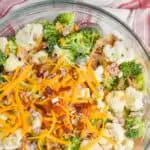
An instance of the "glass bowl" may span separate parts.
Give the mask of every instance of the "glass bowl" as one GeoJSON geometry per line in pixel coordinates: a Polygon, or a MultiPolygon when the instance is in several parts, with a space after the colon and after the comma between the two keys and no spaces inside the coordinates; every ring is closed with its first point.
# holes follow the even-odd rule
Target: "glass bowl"
{"type": "MultiPolygon", "coordinates": [[[[66,2],[61,0],[57,0],[57,2],[48,0],[44,0],[41,2],[37,2],[23,7],[14,12],[9,14],[5,17],[1,19],[0,20],[0,36],[10,36],[13,34],[20,28],[24,25],[33,21],[41,19],[53,20],[59,13],[66,12],[74,12],[76,16],[76,21],[82,26],[87,26],[89,25],[99,27],[102,32],[102,34],[108,33],[112,33],[116,35],[125,42],[128,46],[132,48],[136,55],[141,59],[145,66],[147,73],[147,87],[149,90],[150,86],[150,73],[148,70],[150,70],[150,56],[146,50],[142,43],[136,35],[121,21],[120,20],[101,8],[96,7],[88,5],[88,4],[72,2],[66,2]]],[[[147,121],[147,128],[145,136],[141,139],[136,142],[136,149],[140,150],[144,149],[148,149],[148,147],[150,136],[150,128],[148,128],[148,122],[150,119],[150,103],[149,96],[148,96],[144,98],[145,106],[145,118],[147,121]]]]}

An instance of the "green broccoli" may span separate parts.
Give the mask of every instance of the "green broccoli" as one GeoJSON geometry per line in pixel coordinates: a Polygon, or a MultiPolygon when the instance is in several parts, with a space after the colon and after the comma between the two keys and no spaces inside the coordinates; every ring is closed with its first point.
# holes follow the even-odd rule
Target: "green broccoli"
{"type": "Polygon", "coordinates": [[[56,17],[55,23],[57,23],[55,24],[59,23],[64,27],[68,26],[68,27],[72,28],[74,24],[75,17],[74,13],[62,13],[60,14],[56,17]]]}
{"type": "Polygon", "coordinates": [[[125,62],[120,65],[120,69],[123,73],[123,76],[126,77],[131,77],[129,76],[134,77],[138,75],[142,72],[142,69],[140,64],[135,63],[135,61],[128,61],[130,62],[125,62]]]}
{"type": "Polygon", "coordinates": [[[140,118],[136,118],[128,117],[125,121],[126,136],[129,138],[135,139],[138,138],[142,137],[144,134],[145,127],[144,123],[140,118]]]}
{"type": "Polygon", "coordinates": [[[71,33],[72,34],[65,36],[67,37],[61,38],[61,40],[59,42],[61,48],[72,50],[76,52],[76,56],[84,55],[88,55],[92,49],[93,46],[95,42],[99,37],[99,33],[97,29],[93,28],[85,28],[83,29],[82,29],[77,32],[71,33]]]}
{"type": "Polygon", "coordinates": [[[71,143],[65,150],[79,150],[81,142],[79,138],[75,137],[71,137],[70,139],[71,143]]]}
{"type": "Polygon", "coordinates": [[[117,89],[117,86],[119,82],[119,78],[117,77],[107,77],[109,78],[105,78],[104,81],[104,87],[109,90],[111,90],[109,91],[113,90],[117,89]]]}
{"type": "Polygon", "coordinates": [[[6,57],[4,53],[0,50],[0,66],[3,66],[4,65],[6,61],[6,57]]]}
{"type": "Polygon", "coordinates": [[[63,49],[59,47],[58,47],[56,44],[52,53],[52,56],[55,57],[56,56],[57,57],[64,56],[64,60],[68,63],[71,64],[75,62],[75,56],[74,51],[69,50],[65,49],[63,49]]]}
{"type": "Polygon", "coordinates": [[[134,81],[136,85],[137,89],[142,90],[146,89],[145,88],[145,80],[144,73],[141,73],[135,77],[134,81]]]}
{"type": "Polygon", "coordinates": [[[60,33],[59,32],[56,28],[55,24],[44,20],[45,21],[39,21],[39,24],[40,22],[43,26],[43,28],[44,32],[43,30],[44,34],[44,42],[45,40],[48,44],[48,52],[51,53],[54,47],[57,43],[60,37],[60,33]]]}
{"type": "Polygon", "coordinates": [[[17,53],[18,46],[17,45],[15,38],[13,38],[9,40],[8,45],[10,52],[16,55],[17,53]]]}

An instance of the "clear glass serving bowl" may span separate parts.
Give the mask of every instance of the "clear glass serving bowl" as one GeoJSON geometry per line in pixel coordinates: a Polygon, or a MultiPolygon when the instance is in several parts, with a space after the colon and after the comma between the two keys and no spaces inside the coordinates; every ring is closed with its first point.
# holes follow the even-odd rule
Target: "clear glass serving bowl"
{"type": "MultiPolygon", "coordinates": [[[[87,25],[99,27],[102,32],[102,34],[108,33],[112,33],[116,35],[122,39],[128,46],[132,48],[135,53],[143,62],[147,71],[147,88],[150,88],[150,75],[150,56],[147,52],[145,48],[137,36],[121,21],[103,9],[92,6],[90,6],[86,4],[73,2],[70,1],[66,2],[62,0],[57,0],[57,2],[49,0],[43,0],[42,2],[38,2],[28,5],[27,5],[16,11],[7,15],[7,16],[1,19],[0,20],[0,36],[9,36],[13,34],[20,28],[24,25],[33,21],[41,19],[53,20],[57,15],[58,14],[64,12],[74,12],[76,15],[76,21],[82,26],[87,26],[87,25]]],[[[147,129],[144,138],[141,139],[136,142],[136,147],[135,149],[141,150],[146,149],[150,149],[148,148],[150,136],[150,128],[148,128],[148,122],[147,124],[147,129]]],[[[145,97],[145,118],[146,120],[150,120],[150,96],[146,96],[148,97],[145,97]]]]}

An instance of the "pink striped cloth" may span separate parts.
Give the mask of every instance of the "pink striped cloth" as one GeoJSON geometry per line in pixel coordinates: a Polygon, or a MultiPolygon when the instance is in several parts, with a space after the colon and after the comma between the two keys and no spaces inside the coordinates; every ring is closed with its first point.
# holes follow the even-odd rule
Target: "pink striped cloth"
{"type": "Polygon", "coordinates": [[[150,0],[133,0],[127,3],[124,3],[120,4],[119,8],[130,9],[133,14],[134,11],[134,16],[132,26],[133,30],[138,34],[141,39],[143,39],[144,43],[148,46],[150,47],[150,0]]]}
{"type": "MultiPolygon", "coordinates": [[[[147,47],[150,47],[150,0],[79,0],[84,2],[89,3],[94,5],[95,3],[97,6],[104,7],[111,8],[115,9],[116,13],[116,14],[120,14],[121,11],[125,9],[128,10],[128,14],[127,23],[137,34],[143,41],[147,47]]],[[[17,5],[19,5],[20,8],[22,4],[40,1],[43,1],[41,0],[4,0],[0,0],[0,18],[4,17],[10,10],[13,7],[17,5]]]]}

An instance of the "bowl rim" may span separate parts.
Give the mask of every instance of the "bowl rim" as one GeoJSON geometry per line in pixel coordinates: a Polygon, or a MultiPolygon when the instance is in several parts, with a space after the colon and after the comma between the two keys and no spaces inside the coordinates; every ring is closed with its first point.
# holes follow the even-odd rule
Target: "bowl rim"
{"type": "Polygon", "coordinates": [[[56,0],[58,1],[52,0],[41,0],[43,1],[32,3],[28,3],[23,6],[19,8],[17,8],[17,10],[12,11],[14,12],[9,12],[7,15],[0,19],[0,26],[3,26],[7,20],[10,20],[11,18],[20,16],[20,14],[24,12],[29,11],[34,7],[41,5],[52,4],[68,4],[80,6],[89,8],[100,12],[107,16],[121,25],[132,35],[141,47],[145,53],[149,61],[150,61],[150,54],[146,48],[146,47],[143,42],[140,38],[130,27],[117,17],[112,14],[106,10],[105,10],[101,7],[100,7],[83,2],[76,1],[70,0],[56,0]]]}
{"type": "MultiPolygon", "coordinates": [[[[23,6],[22,6],[18,8],[12,12],[11,11],[5,16],[0,19],[0,27],[1,27],[8,21],[6,20],[10,20],[11,18],[20,16],[21,13],[32,10],[32,8],[40,5],[44,5],[49,4],[47,5],[56,4],[69,4],[73,5],[80,6],[92,9],[102,13],[110,18],[112,18],[113,21],[115,21],[125,28],[135,39],[144,52],[149,62],[150,62],[150,52],[148,52],[146,47],[142,40],[131,28],[120,19],[106,10],[101,7],[100,7],[86,3],[86,2],[70,0],[44,0],[35,2],[31,3],[28,3],[23,6]]],[[[145,149],[146,150],[150,145],[150,141],[146,144],[145,149]]]]}

